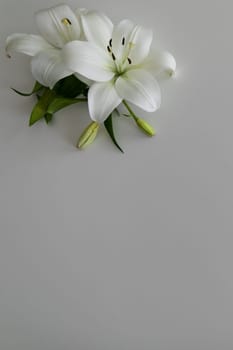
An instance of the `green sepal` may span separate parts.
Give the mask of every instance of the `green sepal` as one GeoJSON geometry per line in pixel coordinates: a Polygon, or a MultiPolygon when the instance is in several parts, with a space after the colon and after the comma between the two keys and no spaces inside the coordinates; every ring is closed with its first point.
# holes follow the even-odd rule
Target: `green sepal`
{"type": "Polygon", "coordinates": [[[86,101],[88,100],[86,98],[80,99],[71,98],[55,97],[49,105],[46,113],[53,114],[62,109],[73,104],[86,101]]]}
{"type": "Polygon", "coordinates": [[[84,95],[85,94],[88,87],[87,86],[87,85],[82,82],[77,78],[73,75],[67,77],[62,79],[55,85],[53,89],[56,93],[56,94],[66,98],[74,98],[80,95],[84,95]]]}
{"type": "Polygon", "coordinates": [[[32,111],[29,122],[29,126],[31,126],[38,121],[43,118],[44,118],[47,113],[47,111],[48,107],[54,98],[55,97],[55,93],[54,91],[49,89],[50,88],[46,88],[44,92],[40,98],[37,102],[32,111]]]}
{"type": "Polygon", "coordinates": [[[12,90],[21,96],[30,96],[36,93],[44,88],[44,86],[40,84],[40,83],[36,81],[34,86],[31,92],[27,93],[20,92],[20,91],[13,88],[11,88],[12,90]]]}
{"type": "Polygon", "coordinates": [[[112,114],[110,114],[110,116],[105,120],[104,125],[112,141],[117,148],[123,153],[124,153],[124,152],[116,140],[114,132],[112,118],[112,114]]]}

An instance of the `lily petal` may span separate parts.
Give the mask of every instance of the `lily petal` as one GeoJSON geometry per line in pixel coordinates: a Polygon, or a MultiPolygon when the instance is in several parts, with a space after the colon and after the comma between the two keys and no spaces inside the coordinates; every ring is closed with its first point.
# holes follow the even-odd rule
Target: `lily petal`
{"type": "Polygon", "coordinates": [[[102,48],[107,48],[108,43],[111,38],[113,29],[113,24],[109,18],[103,13],[94,11],[80,11],[79,15],[81,20],[83,32],[87,40],[93,42],[97,45],[98,45],[102,48]]]}
{"type": "Polygon", "coordinates": [[[32,58],[31,63],[31,70],[33,75],[36,80],[43,85],[48,87],[53,88],[56,83],[61,79],[74,73],[66,67],[62,61],[61,54],[61,50],[57,49],[50,49],[52,50],[42,51],[37,55],[32,58]]]}
{"type": "Polygon", "coordinates": [[[89,86],[91,86],[93,82],[91,82],[93,81],[89,79],[78,73],[74,73],[74,74],[78,79],[84,83],[89,86]]]}
{"type": "Polygon", "coordinates": [[[50,43],[54,46],[58,48],[63,48],[64,44],[70,41],[79,39],[80,33],[81,32],[79,23],[75,13],[71,10],[69,6],[62,4],[48,9],[39,11],[35,15],[36,22],[39,30],[42,36],[50,43]]]}
{"type": "Polygon", "coordinates": [[[147,70],[155,76],[159,75],[161,73],[167,73],[170,75],[174,74],[174,73],[176,69],[176,62],[174,57],[169,52],[152,49],[149,55],[146,59],[142,64],[143,68],[147,70]]]}
{"type": "Polygon", "coordinates": [[[144,110],[148,112],[152,112],[160,107],[161,99],[161,95],[159,86],[157,82],[153,77],[153,76],[144,70],[140,69],[132,69],[122,76],[118,78],[115,84],[117,92],[122,98],[129,101],[138,106],[144,110]]]}
{"type": "Polygon", "coordinates": [[[95,83],[90,87],[88,94],[88,104],[90,116],[92,120],[99,122],[104,122],[107,118],[117,106],[121,103],[122,99],[117,93],[114,84],[112,80],[111,82],[107,82],[95,83]]]}
{"type": "Polygon", "coordinates": [[[94,43],[78,41],[74,41],[65,45],[62,51],[62,56],[65,63],[70,69],[92,80],[101,82],[102,81],[108,81],[112,79],[114,75],[113,68],[114,70],[114,63],[108,53],[103,50],[98,46],[97,47],[94,43]]]}
{"type": "Polygon", "coordinates": [[[39,52],[53,47],[42,37],[37,35],[22,34],[20,33],[16,33],[7,37],[6,42],[6,52],[9,56],[10,55],[12,51],[17,52],[32,56],[36,55],[39,52]]]}
{"type": "Polygon", "coordinates": [[[84,8],[77,8],[74,12],[77,18],[80,25],[80,31],[81,29],[79,40],[84,41],[86,40],[85,33],[84,35],[83,27],[81,21],[81,17],[82,15],[86,15],[89,11],[88,9],[84,8]]]}
{"type": "Polygon", "coordinates": [[[148,55],[149,54],[152,41],[153,37],[153,34],[151,30],[144,28],[140,26],[135,26],[131,34],[129,41],[130,50],[128,54],[130,59],[131,60],[133,65],[136,65],[143,61],[148,55]]]}
{"type": "Polygon", "coordinates": [[[123,20],[115,26],[112,35],[112,51],[117,59],[117,60],[121,60],[125,58],[127,58],[129,50],[129,40],[131,36],[131,34],[135,26],[134,23],[129,20],[123,20]]]}

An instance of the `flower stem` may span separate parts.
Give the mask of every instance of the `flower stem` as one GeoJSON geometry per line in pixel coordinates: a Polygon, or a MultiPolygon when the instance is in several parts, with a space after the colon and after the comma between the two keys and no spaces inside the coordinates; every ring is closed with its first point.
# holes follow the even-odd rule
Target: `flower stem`
{"type": "Polygon", "coordinates": [[[125,100],[122,101],[126,108],[130,114],[134,119],[136,122],[138,119],[138,118],[131,108],[125,100]]]}

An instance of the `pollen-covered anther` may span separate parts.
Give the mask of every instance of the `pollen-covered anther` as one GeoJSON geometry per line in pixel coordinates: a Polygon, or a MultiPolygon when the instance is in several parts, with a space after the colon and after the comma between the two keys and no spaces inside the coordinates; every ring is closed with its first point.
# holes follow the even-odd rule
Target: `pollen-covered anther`
{"type": "Polygon", "coordinates": [[[132,64],[132,60],[128,57],[127,59],[129,64],[132,64]]]}
{"type": "Polygon", "coordinates": [[[109,42],[109,46],[112,47],[112,37],[109,42]]]}
{"type": "Polygon", "coordinates": [[[72,25],[71,21],[67,18],[63,18],[61,21],[64,25],[68,25],[66,26],[72,25]]]}
{"type": "Polygon", "coordinates": [[[114,54],[113,52],[112,54],[112,58],[115,62],[116,58],[114,54]]]}
{"type": "Polygon", "coordinates": [[[123,37],[122,40],[122,44],[124,47],[125,43],[125,37],[123,37]]]}
{"type": "Polygon", "coordinates": [[[111,53],[111,49],[110,46],[107,46],[107,49],[109,53],[111,53]]]}

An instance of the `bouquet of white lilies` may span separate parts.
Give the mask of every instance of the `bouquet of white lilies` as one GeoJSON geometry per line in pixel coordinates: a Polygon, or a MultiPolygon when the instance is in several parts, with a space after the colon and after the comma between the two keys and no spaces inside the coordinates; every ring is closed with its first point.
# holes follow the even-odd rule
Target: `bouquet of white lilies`
{"type": "Polygon", "coordinates": [[[73,11],[65,3],[51,8],[39,11],[35,15],[36,22],[40,35],[35,35],[16,33],[9,36],[6,41],[6,53],[10,58],[13,51],[19,52],[31,56],[31,71],[35,81],[35,85],[31,93],[27,94],[14,90],[23,96],[36,95],[37,100],[30,117],[29,126],[44,118],[48,124],[57,111],[70,105],[87,101],[91,122],[83,132],[77,144],[78,148],[83,148],[92,143],[98,132],[99,126],[103,124],[115,145],[122,151],[116,140],[113,125],[113,118],[121,115],[133,118],[137,126],[150,136],[155,135],[155,130],[143,119],[138,117],[132,110],[131,103],[148,112],[154,112],[160,107],[161,97],[160,88],[155,78],[165,71],[169,76],[175,72],[176,64],[174,57],[169,53],[151,48],[153,32],[125,19],[114,25],[110,19],[103,13],[81,9],[73,11]],[[125,113],[120,113],[118,108],[121,103],[125,108],[125,113]]]}

